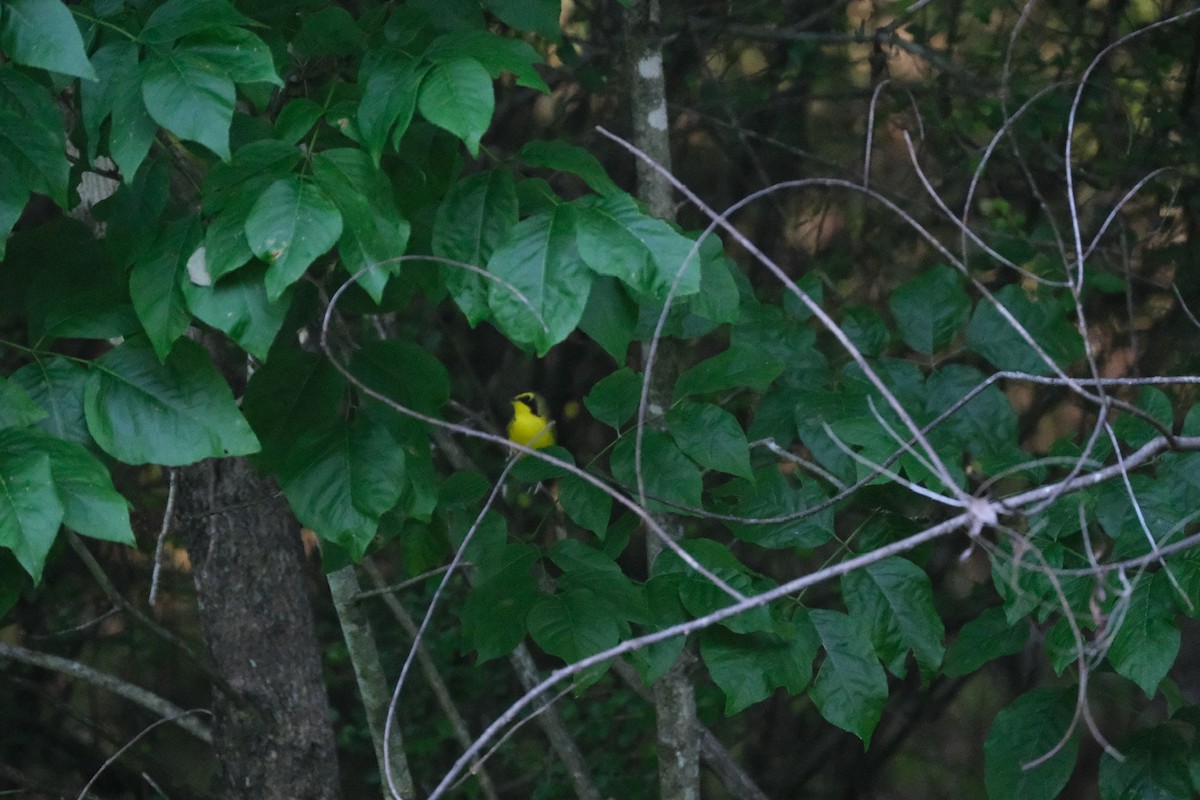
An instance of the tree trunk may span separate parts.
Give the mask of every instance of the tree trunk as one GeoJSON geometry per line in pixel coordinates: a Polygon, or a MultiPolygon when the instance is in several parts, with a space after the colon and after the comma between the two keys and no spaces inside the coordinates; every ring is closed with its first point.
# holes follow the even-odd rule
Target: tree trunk
{"type": "Polygon", "coordinates": [[[303,555],[296,525],[272,483],[256,474],[245,458],[206,461],[185,469],[181,476],[181,525],[197,588],[200,619],[212,663],[238,696],[214,691],[214,748],[218,766],[219,796],[228,800],[322,800],[339,797],[336,755],[312,615],[303,580],[303,555]]]}

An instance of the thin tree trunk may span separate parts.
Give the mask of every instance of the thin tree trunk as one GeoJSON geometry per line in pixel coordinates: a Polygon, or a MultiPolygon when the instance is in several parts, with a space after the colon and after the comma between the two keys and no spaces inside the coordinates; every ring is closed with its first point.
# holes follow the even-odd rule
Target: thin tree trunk
{"type": "MultiPolygon", "coordinates": [[[[659,24],[660,12],[658,0],[633,0],[626,10],[626,35],[634,144],[667,170],[671,169],[669,130],[659,24]]],[[[694,692],[685,668],[691,658],[686,650],[665,675],[652,686],[656,716],[660,799],[665,800],[699,800],[700,749],[694,692]]],[[[682,356],[673,340],[664,339],[659,344],[650,387],[650,404],[665,408],[672,395],[682,356]]],[[[674,218],[673,191],[669,183],[649,165],[639,160],[637,164],[638,194],[652,214],[668,220],[674,218]]],[[[683,534],[679,520],[671,515],[658,514],[655,519],[672,538],[681,539],[683,534]]],[[[647,540],[648,562],[652,564],[664,545],[651,535],[647,540]]]]}
{"type": "Polygon", "coordinates": [[[259,476],[244,458],[209,460],[184,469],[181,476],[181,528],[192,566],[202,628],[214,667],[238,695],[215,691],[214,749],[218,766],[218,795],[226,800],[328,800],[339,797],[337,761],[312,615],[304,583],[303,554],[296,525],[271,482],[259,476]]]}

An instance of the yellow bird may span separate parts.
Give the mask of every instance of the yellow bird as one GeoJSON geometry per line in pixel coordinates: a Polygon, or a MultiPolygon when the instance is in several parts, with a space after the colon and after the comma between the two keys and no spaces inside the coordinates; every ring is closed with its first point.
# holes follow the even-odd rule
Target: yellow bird
{"type": "Polygon", "coordinates": [[[512,398],[513,415],[508,424],[507,432],[510,441],[536,449],[546,448],[556,444],[555,424],[550,415],[548,403],[540,394],[533,392],[524,392],[512,398]]]}

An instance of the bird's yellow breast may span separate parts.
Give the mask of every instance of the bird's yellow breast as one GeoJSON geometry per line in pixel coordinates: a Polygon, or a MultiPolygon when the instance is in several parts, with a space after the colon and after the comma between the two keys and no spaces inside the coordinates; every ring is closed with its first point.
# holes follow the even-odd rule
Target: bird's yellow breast
{"type": "Polygon", "coordinates": [[[526,392],[515,396],[512,400],[513,415],[507,427],[508,438],[513,442],[536,449],[540,449],[556,445],[554,423],[549,414],[548,405],[543,397],[533,392],[526,392]]]}

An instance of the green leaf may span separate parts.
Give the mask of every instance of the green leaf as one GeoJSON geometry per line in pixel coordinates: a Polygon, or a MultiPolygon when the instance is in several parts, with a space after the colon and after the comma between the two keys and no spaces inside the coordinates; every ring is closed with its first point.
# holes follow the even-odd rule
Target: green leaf
{"type": "Polygon", "coordinates": [[[516,75],[516,84],[549,94],[550,89],[534,67],[545,61],[535,48],[523,39],[501,36],[481,28],[467,30],[458,30],[435,39],[426,49],[424,55],[425,59],[433,63],[443,63],[466,57],[478,61],[488,72],[493,79],[499,78],[503,71],[516,75]]]}
{"type": "Polygon", "coordinates": [[[1124,759],[1120,762],[1107,752],[1102,755],[1099,770],[1099,787],[1102,800],[1188,800],[1195,797],[1196,793],[1188,768],[1189,756],[1195,758],[1195,748],[1189,746],[1175,729],[1168,725],[1159,725],[1149,729],[1135,731],[1116,745],[1124,759]]]}
{"type": "Polygon", "coordinates": [[[85,391],[85,413],[89,429],[98,444],[112,456],[128,464],[152,463],[179,467],[205,458],[245,455],[259,450],[259,443],[239,411],[226,382],[219,376],[203,347],[187,339],[179,339],[166,361],[160,364],[148,342],[136,339],[127,341],[97,359],[85,391]]]}
{"type": "Polygon", "coordinates": [[[225,333],[247,352],[264,361],[283,323],[292,302],[292,292],[287,290],[277,302],[270,302],[264,285],[265,265],[257,265],[227,277],[210,286],[201,286],[189,281],[184,281],[183,290],[188,309],[201,321],[225,333]]]}
{"type": "Polygon", "coordinates": [[[889,305],[903,340],[916,351],[929,355],[947,346],[969,318],[971,307],[970,300],[962,287],[962,277],[957,271],[947,265],[938,265],[919,276],[902,284],[894,290],[889,300],[889,305]]]}
{"type": "Polygon", "coordinates": [[[584,399],[584,404],[593,417],[614,429],[618,429],[636,413],[643,384],[643,376],[634,372],[628,367],[622,367],[598,381],[584,399]]]}
{"type": "Polygon", "coordinates": [[[18,382],[0,377],[0,429],[23,427],[31,425],[48,418],[48,414],[34,403],[18,382]]]}
{"type": "Polygon", "coordinates": [[[1117,672],[1135,682],[1149,698],[1153,696],[1179,654],[1181,643],[1181,631],[1174,621],[1175,611],[1175,591],[1165,573],[1143,574],[1135,583],[1126,613],[1113,639],[1108,654],[1109,661],[1117,672]]]}
{"type": "Polygon", "coordinates": [[[719,627],[707,629],[701,636],[700,653],[714,681],[726,696],[725,714],[732,715],[755,703],[768,698],[777,687],[785,687],[791,694],[800,694],[811,679],[813,661],[818,648],[817,634],[805,616],[801,616],[798,623],[780,623],[773,634],[738,635],[719,627]]]}
{"type": "Polygon", "coordinates": [[[620,194],[621,190],[609,177],[599,160],[587,150],[560,140],[547,141],[535,140],[525,144],[516,156],[529,166],[540,167],[573,174],[579,177],[594,191],[603,197],[620,194]]]}
{"type": "Polygon", "coordinates": [[[1031,769],[1025,769],[1025,765],[1048,754],[1058,746],[1074,717],[1076,700],[1074,690],[1039,688],[1023,694],[997,715],[984,746],[985,756],[985,780],[989,797],[993,800],[1051,800],[1059,795],[1074,769],[1079,740],[1078,730],[1049,758],[1031,769]]]}
{"type": "Polygon", "coordinates": [[[182,138],[200,143],[227,162],[230,158],[229,130],[233,114],[235,91],[233,80],[225,73],[217,71],[212,64],[200,55],[186,49],[152,52],[144,65],[142,96],[148,113],[158,124],[182,138]]]}
{"type": "Polygon", "coordinates": [[[28,395],[47,414],[40,422],[40,427],[56,437],[89,444],[92,440],[86,426],[83,404],[85,386],[89,375],[88,370],[74,361],[61,356],[53,356],[47,359],[38,358],[13,373],[9,380],[23,388],[28,395]]]}
{"type": "Polygon", "coordinates": [[[508,25],[518,30],[532,32],[552,41],[557,41],[560,37],[559,23],[561,11],[561,0],[485,0],[483,5],[508,25]]]}
{"type": "MultiPolygon", "coordinates": [[[[729,594],[696,571],[671,549],[665,547],[652,565],[652,579],[675,582],[679,598],[687,612],[698,618],[727,606],[733,601],[729,594]]],[[[699,564],[722,580],[725,584],[744,595],[749,595],[770,587],[769,583],[749,570],[721,543],[708,539],[694,539],[681,542],[681,548],[699,564]]],[[[722,626],[736,633],[757,633],[774,632],[775,626],[767,607],[761,606],[738,614],[721,622],[722,626]]]]}
{"type": "Polygon", "coordinates": [[[607,532],[613,502],[610,496],[595,486],[574,474],[568,474],[559,480],[558,500],[568,517],[581,527],[594,533],[603,540],[607,532]]]}
{"type": "Polygon", "coordinates": [[[549,213],[540,213],[518,223],[493,253],[488,263],[488,271],[520,292],[519,298],[509,286],[495,282],[489,282],[489,301],[498,329],[516,343],[525,346],[531,345],[542,355],[574,330],[582,315],[590,285],[590,275],[581,258],[575,242],[575,210],[569,206],[561,206],[549,213]]]}
{"type": "Polygon", "coordinates": [[[356,561],[360,559],[377,532],[380,516],[398,502],[403,491],[405,462],[404,451],[385,429],[364,415],[349,423],[338,420],[308,429],[296,442],[279,473],[280,485],[298,519],[321,538],[345,548],[356,561]]]}
{"type": "Polygon", "coordinates": [[[125,39],[117,39],[99,48],[91,58],[98,75],[98,81],[81,83],[81,107],[83,120],[88,139],[89,156],[94,162],[101,139],[101,126],[106,117],[111,119],[108,136],[109,152],[127,184],[131,182],[148,153],[158,127],[149,115],[142,97],[142,72],[137,44],[125,39]]]}
{"type": "MultiPolygon", "coordinates": [[[[503,168],[471,174],[454,184],[437,210],[431,239],[433,254],[475,266],[486,264],[499,244],[504,240],[518,220],[518,207],[515,186],[510,172],[503,168]]],[[[483,276],[464,268],[446,265],[441,269],[447,289],[472,326],[486,318],[490,312],[488,304],[488,283],[483,276]]]]}
{"type": "Polygon", "coordinates": [[[638,319],[638,309],[620,283],[615,279],[604,276],[599,276],[593,280],[579,328],[596,343],[618,363],[624,363],[630,342],[635,338],[638,319]]]}
{"type": "Polygon", "coordinates": [[[565,539],[557,542],[550,548],[548,555],[553,562],[563,573],[558,580],[558,588],[565,592],[577,587],[591,590],[609,610],[623,621],[647,622],[649,617],[649,609],[644,591],[625,575],[612,557],[577,540],[565,539]]]}
{"type": "MultiPolygon", "coordinates": [[[[678,504],[686,508],[700,508],[703,485],[700,471],[667,434],[656,430],[646,430],[642,439],[641,470],[647,496],[651,508],[672,508],[672,504],[678,504]]],[[[637,455],[635,436],[628,434],[617,441],[611,456],[611,467],[614,478],[636,492],[637,480],[635,461],[637,455]]]]}
{"type": "Polygon", "coordinates": [[[134,265],[129,278],[129,289],[134,308],[160,360],[166,359],[173,345],[186,330],[191,322],[183,292],[183,285],[186,280],[187,261],[194,251],[199,235],[199,227],[194,216],[170,224],[153,247],[149,248],[134,265]]]}
{"type": "MultiPolygon", "coordinates": [[[[1173,426],[1173,411],[1172,402],[1162,390],[1154,387],[1144,386],[1139,389],[1137,407],[1153,419],[1158,420],[1166,430],[1171,430],[1173,426]]],[[[1122,414],[1114,423],[1114,434],[1132,448],[1137,448],[1162,434],[1147,421],[1129,414],[1122,414]]]]}
{"type": "Polygon", "coordinates": [[[335,417],[344,397],[347,382],[323,356],[296,349],[279,349],[250,377],[243,400],[243,412],[262,445],[262,451],[255,456],[255,462],[263,471],[274,472],[279,470],[296,442],[312,425],[314,420],[325,420],[335,417]]]}
{"type": "Polygon", "coordinates": [[[834,725],[858,736],[867,748],[888,696],[888,688],[886,676],[864,630],[846,615],[835,611],[819,609],[809,613],[825,652],[825,659],[809,693],[823,717],[834,725]]]}
{"type": "MultiPolygon", "coordinates": [[[[1047,292],[1036,293],[1032,297],[1016,284],[1009,284],[995,293],[996,298],[1055,362],[1064,367],[1079,360],[1084,354],[1082,338],[1060,304],[1047,292]]],[[[978,305],[967,329],[967,344],[999,369],[1020,371],[1040,375],[1050,374],[1051,369],[1018,334],[990,301],[982,300],[978,305]]]]}
{"type": "Polygon", "coordinates": [[[60,0],[7,0],[0,16],[0,50],[16,63],[95,81],[97,76],[86,55],[82,38],[70,12],[60,0]]]}
{"type": "Polygon", "coordinates": [[[100,244],[83,225],[71,219],[59,219],[40,226],[13,240],[4,268],[8,275],[18,277],[25,292],[23,312],[27,319],[30,340],[40,348],[59,338],[86,338],[103,339],[131,335],[138,331],[139,323],[129,303],[127,279],[124,268],[113,263],[100,244]]]}
{"type": "Polygon", "coordinates": [[[45,561],[62,522],[65,511],[53,482],[49,455],[43,452],[30,453],[10,450],[4,440],[7,434],[0,434],[0,547],[8,548],[35,583],[40,581],[45,561]]]}
{"type": "MultiPolygon", "coordinates": [[[[429,416],[439,416],[441,407],[448,401],[450,394],[450,380],[445,368],[438,359],[421,346],[400,340],[371,342],[354,353],[350,363],[350,370],[365,386],[400,405],[429,416]]],[[[387,425],[397,439],[409,443],[427,446],[428,435],[425,424],[402,414],[390,406],[368,396],[364,401],[366,410],[387,425]]]]}
{"type": "Polygon", "coordinates": [[[973,673],[988,662],[994,659],[1019,652],[1028,644],[1030,631],[1026,624],[1009,624],[1001,607],[992,607],[981,612],[979,616],[965,624],[948,650],[942,665],[942,672],[949,677],[959,677],[973,673]]]}
{"type": "Polygon", "coordinates": [[[674,396],[676,400],[694,395],[720,392],[735,388],[750,388],[759,393],[763,392],[783,371],[783,365],[767,354],[761,351],[735,345],[689,369],[677,380],[674,396]]]}
{"type": "MultiPolygon", "coordinates": [[[[5,257],[9,235],[16,223],[20,218],[31,194],[29,187],[22,181],[15,178],[0,183],[0,260],[5,257]]],[[[5,156],[0,152],[0,173],[7,175],[16,175],[16,170],[5,156]]],[[[0,116],[4,112],[0,110],[0,116]]]]}
{"type": "Polygon", "coordinates": [[[945,652],[942,644],[945,634],[944,626],[934,607],[932,588],[925,572],[907,559],[892,557],[846,574],[842,579],[843,594],[849,614],[857,620],[870,626],[869,635],[875,650],[892,674],[902,678],[905,674],[904,659],[907,652],[912,651],[923,676],[927,679],[941,664],[945,652]]]}
{"type": "Polygon", "coordinates": [[[399,271],[399,263],[391,260],[403,255],[407,249],[411,228],[410,224],[397,210],[392,184],[361,149],[340,148],[323,151],[315,156],[312,163],[315,182],[340,211],[346,228],[338,244],[338,250],[345,268],[353,275],[372,267],[359,278],[359,283],[376,302],[380,302],[388,278],[399,271]]]}
{"type": "Polygon", "coordinates": [[[785,521],[755,524],[730,522],[730,528],[740,540],[770,548],[814,548],[831,540],[834,531],[832,506],[815,513],[808,511],[829,499],[816,481],[806,479],[797,488],[794,475],[791,479],[774,464],[755,470],[752,481],[737,480],[728,483],[713,493],[718,497],[726,496],[736,498],[736,504],[729,511],[740,517],[750,519],[786,518],[785,521]]]}
{"type": "Polygon", "coordinates": [[[83,535],[93,538],[137,546],[130,526],[129,505],[114,487],[108,469],[81,444],[53,437],[40,429],[0,432],[0,451],[31,456],[43,453],[49,456],[51,474],[57,494],[63,505],[63,524],[83,535]]]}
{"type": "Polygon", "coordinates": [[[705,403],[682,403],[671,409],[666,416],[668,430],[681,450],[704,468],[716,470],[751,480],[752,476],[749,455],[749,447],[744,431],[734,416],[720,407],[705,403]]]}
{"type": "Polygon", "coordinates": [[[290,100],[280,112],[275,121],[275,129],[276,139],[287,144],[294,144],[306,137],[325,112],[324,108],[311,99],[301,97],[290,100]]]}
{"type": "Polygon", "coordinates": [[[385,144],[394,129],[398,141],[410,123],[416,107],[420,85],[429,68],[416,59],[410,58],[395,59],[388,53],[371,53],[364,60],[359,79],[363,94],[357,112],[358,129],[373,163],[378,167],[385,144]]]}
{"type": "Polygon", "coordinates": [[[478,156],[480,139],[490,125],[494,107],[494,95],[491,78],[486,69],[474,58],[461,58],[433,66],[421,86],[418,98],[418,108],[425,119],[462,139],[472,156],[478,156]]]}
{"type": "Polygon", "coordinates": [[[301,277],[314,260],[331,248],[342,234],[343,219],[336,206],[313,184],[302,180],[299,176],[292,175],[276,181],[259,197],[246,219],[245,230],[248,244],[255,255],[270,264],[265,283],[269,300],[278,301],[285,289],[301,277]]]}
{"type": "Polygon", "coordinates": [[[149,44],[163,44],[187,35],[218,28],[249,24],[253,21],[240,14],[226,0],[169,0],[156,8],[147,21],[138,37],[139,41],[149,44]]]}
{"type": "Polygon", "coordinates": [[[846,308],[840,323],[842,330],[854,345],[866,356],[876,356],[883,352],[891,343],[892,335],[879,314],[869,307],[860,305],[846,308]]]}
{"type": "Polygon", "coordinates": [[[283,87],[283,82],[277,74],[271,51],[259,37],[241,28],[223,26],[208,29],[189,36],[179,42],[178,46],[190,54],[207,62],[213,71],[225,74],[238,84],[261,82],[283,87]]]}
{"type": "Polygon", "coordinates": [[[591,197],[578,204],[578,235],[580,252],[588,266],[597,273],[617,278],[637,292],[663,299],[679,276],[673,297],[680,298],[695,294],[700,289],[701,269],[699,248],[690,256],[695,242],[678,232],[665,222],[646,215],[629,195],[620,192],[597,202],[591,197]]]}
{"type": "Polygon", "coordinates": [[[617,644],[620,638],[620,627],[608,604],[598,595],[590,589],[579,587],[551,596],[541,596],[532,606],[526,620],[530,635],[539,647],[569,663],[604,650],[617,644]]]}
{"type": "Polygon", "coordinates": [[[537,550],[529,544],[513,543],[487,551],[488,572],[472,586],[462,609],[461,616],[464,635],[477,652],[477,664],[509,653],[522,641],[526,633],[526,619],[539,597],[531,570],[538,559],[537,550]]]}
{"type": "Polygon", "coordinates": [[[66,155],[65,131],[56,101],[46,89],[14,68],[4,67],[0,69],[0,162],[4,162],[5,179],[0,184],[12,184],[5,194],[9,207],[4,210],[4,219],[10,219],[17,204],[24,205],[23,197],[31,191],[48,195],[59,206],[65,208],[67,204],[69,165],[66,155]]]}

